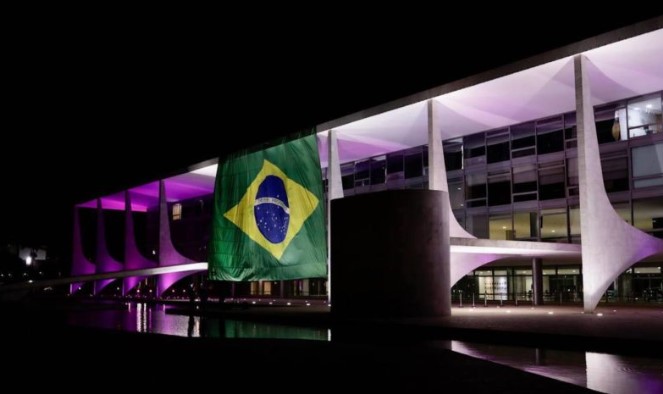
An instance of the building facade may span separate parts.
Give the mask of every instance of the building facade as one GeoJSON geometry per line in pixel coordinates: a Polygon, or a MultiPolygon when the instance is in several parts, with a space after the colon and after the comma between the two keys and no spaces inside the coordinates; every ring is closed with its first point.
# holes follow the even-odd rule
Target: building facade
{"type": "MultiPolygon", "coordinates": [[[[451,278],[453,299],[459,302],[582,302],[589,311],[601,301],[663,302],[663,108],[663,17],[650,20],[517,63],[317,126],[322,172],[329,200],[394,189],[415,188],[442,190],[448,194],[450,225],[451,278]]],[[[206,261],[216,163],[212,162],[192,167],[189,172],[78,205],[75,229],[73,275],[114,272],[122,267],[141,268],[206,261]]],[[[226,294],[265,296],[324,296],[328,291],[326,278],[304,278],[294,281],[271,281],[222,285],[226,294]]],[[[155,279],[125,282],[121,292],[129,295],[140,282],[161,296],[176,296],[190,288],[200,287],[203,279],[178,285],[186,273],[156,286],[155,279]]]]}

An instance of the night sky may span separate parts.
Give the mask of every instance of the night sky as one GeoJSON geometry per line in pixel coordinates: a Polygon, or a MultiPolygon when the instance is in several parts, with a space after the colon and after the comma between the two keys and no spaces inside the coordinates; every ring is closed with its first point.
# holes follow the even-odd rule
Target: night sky
{"type": "Polygon", "coordinates": [[[72,204],[176,172],[188,165],[299,130],[485,70],[657,15],[651,10],[630,11],[618,6],[611,17],[599,16],[598,11],[575,14],[553,10],[496,18],[491,9],[482,14],[441,15],[421,9],[425,17],[392,10],[396,18],[377,13],[371,15],[305,18],[282,20],[268,9],[246,18],[232,14],[203,14],[205,20],[173,13],[167,17],[153,13],[89,19],[53,19],[46,15],[24,17],[8,38],[9,44],[5,49],[5,95],[2,153],[2,218],[0,222],[0,241],[49,246],[51,252],[69,258],[72,204]],[[591,25],[580,28],[581,21],[589,21],[591,25]]]}

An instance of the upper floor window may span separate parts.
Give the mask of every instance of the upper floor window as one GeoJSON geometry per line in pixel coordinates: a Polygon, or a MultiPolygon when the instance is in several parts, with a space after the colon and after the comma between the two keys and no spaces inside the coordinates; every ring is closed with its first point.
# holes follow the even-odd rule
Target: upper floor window
{"type": "Polygon", "coordinates": [[[172,206],[172,215],[173,221],[181,220],[182,216],[182,205],[179,203],[177,203],[172,206]]]}

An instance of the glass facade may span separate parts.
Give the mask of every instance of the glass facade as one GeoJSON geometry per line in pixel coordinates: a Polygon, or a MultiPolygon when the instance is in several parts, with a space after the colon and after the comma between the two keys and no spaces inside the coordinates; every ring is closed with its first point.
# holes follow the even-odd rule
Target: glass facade
{"type": "MultiPolygon", "coordinates": [[[[451,205],[457,219],[466,230],[480,238],[580,243],[577,139],[575,112],[555,116],[443,141],[451,205]]],[[[624,220],[658,237],[663,237],[663,137],[661,121],[661,92],[595,108],[597,134],[600,144],[604,184],[615,209],[624,220]],[[634,131],[647,127],[648,132],[634,131]]],[[[344,192],[348,195],[390,189],[427,187],[427,148],[423,146],[342,165],[344,192]]]]}
{"type": "MultiPolygon", "coordinates": [[[[480,238],[572,243],[581,243],[579,200],[576,115],[572,112],[443,141],[443,147],[452,210],[457,220],[467,231],[480,238]]],[[[599,142],[605,188],[616,212],[628,223],[659,238],[663,238],[663,127],[661,119],[661,91],[653,94],[595,107],[596,130],[599,142]]],[[[379,185],[382,189],[427,188],[427,146],[386,154],[386,164],[381,164],[375,177],[371,174],[370,188],[346,180],[346,176],[368,173],[362,161],[343,165],[345,195],[372,192],[379,185]]],[[[531,298],[531,274],[523,269],[510,267],[505,269],[480,269],[460,281],[455,287],[454,297],[460,297],[459,289],[465,294],[493,301],[531,298]]],[[[581,266],[557,266],[544,270],[544,299],[580,302],[582,287],[581,266]]],[[[632,297],[651,288],[663,290],[660,271],[648,278],[647,287],[633,285],[636,273],[624,273],[634,277],[627,288],[612,285],[609,293],[613,296],[632,297]]],[[[385,155],[367,160],[384,163],[385,155]]]]}

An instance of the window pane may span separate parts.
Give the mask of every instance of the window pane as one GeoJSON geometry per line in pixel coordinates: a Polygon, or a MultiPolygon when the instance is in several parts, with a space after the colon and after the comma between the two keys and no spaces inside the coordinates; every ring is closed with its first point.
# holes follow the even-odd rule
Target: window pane
{"type": "Polygon", "coordinates": [[[634,178],[646,176],[658,175],[663,173],[663,143],[658,143],[658,144],[634,148],[632,150],[633,176],[634,178]]]}
{"type": "Polygon", "coordinates": [[[536,212],[515,212],[514,215],[514,239],[520,240],[524,240],[535,239],[538,237],[538,216],[536,212]]]}
{"type": "Polygon", "coordinates": [[[561,116],[537,122],[537,150],[538,154],[542,154],[555,152],[563,150],[564,148],[563,121],[561,116]]]}
{"type": "Polygon", "coordinates": [[[539,169],[539,198],[542,200],[558,198],[562,198],[565,197],[565,180],[564,167],[560,164],[564,162],[556,162],[547,164],[539,169]]]}
{"type": "Polygon", "coordinates": [[[537,174],[535,165],[532,164],[513,168],[513,192],[516,193],[532,192],[536,192],[537,188],[537,174]]]}
{"type": "Polygon", "coordinates": [[[628,126],[631,131],[631,137],[661,132],[661,116],[662,112],[661,107],[661,99],[659,94],[657,96],[628,103],[628,126]]]}
{"type": "Polygon", "coordinates": [[[488,238],[489,236],[488,216],[485,211],[479,212],[471,212],[469,209],[466,216],[466,230],[475,236],[479,238],[488,238]]]}
{"type": "Polygon", "coordinates": [[[370,184],[375,185],[384,184],[385,182],[386,160],[384,156],[380,157],[382,158],[372,160],[370,166],[370,184]]]}
{"type": "Polygon", "coordinates": [[[497,216],[491,216],[490,218],[489,225],[490,239],[499,240],[511,240],[515,239],[514,234],[512,227],[511,220],[511,216],[501,215],[497,216]]]}
{"type": "Polygon", "coordinates": [[[663,238],[663,198],[656,198],[637,200],[633,200],[633,210],[634,226],[644,231],[650,232],[654,232],[656,236],[663,238]]]}
{"type": "Polygon", "coordinates": [[[462,151],[463,146],[462,137],[457,139],[449,140],[443,142],[443,147],[445,162],[445,164],[447,171],[462,169],[463,152],[462,151]]]}
{"type": "Polygon", "coordinates": [[[595,116],[596,127],[599,144],[617,141],[625,139],[624,127],[623,126],[624,109],[614,104],[612,104],[596,109],[595,116]]]}
{"type": "Polygon", "coordinates": [[[486,173],[477,173],[475,174],[469,174],[466,176],[467,192],[467,199],[486,198],[486,173]]]}
{"type": "Polygon", "coordinates": [[[463,207],[465,198],[464,197],[464,187],[463,183],[461,179],[456,178],[449,181],[449,193],[451,205],[451,209],[458,209],[463,207]]]}
{"type": "Polygon", "coordinates": [[[623,157],[609,158],[602,160],[601,163],[604,181],[604,185],[607,192],[613,192],[629,190],[628,177],[628,158],[625,156],[626,152],[617,152],[617,155],[624,155],[623,157]]]}
{"type": "Polygon", "coordinates": [[[503,174],[490,175],[488,179],[488,204],[491,206],[509,204],[511,203],[511,194],[510,192],[511,188],[510,173],[501,173],[503,174]]]}
{"type": "Polygon", "coordinates": [[[485,163],[485,133],[476,134],[464,137],[464,154],[466,165],[470,165],[474,164],[485,163]]]}
{"type": "Polygon", "coordinates": [[[541,237],[542,241],[563,242],[567,242],[567,215],[565,209],[560,209],[556,210],[542,210],[541,214],[540,229],[541,237]]]}
{"type": "Polygon", "coordinates": [[[420,152],[419,153],[406,155],[404,158],[404,174],[406,179],[423,176],[423,167],[422,156],[420,152]]]}

